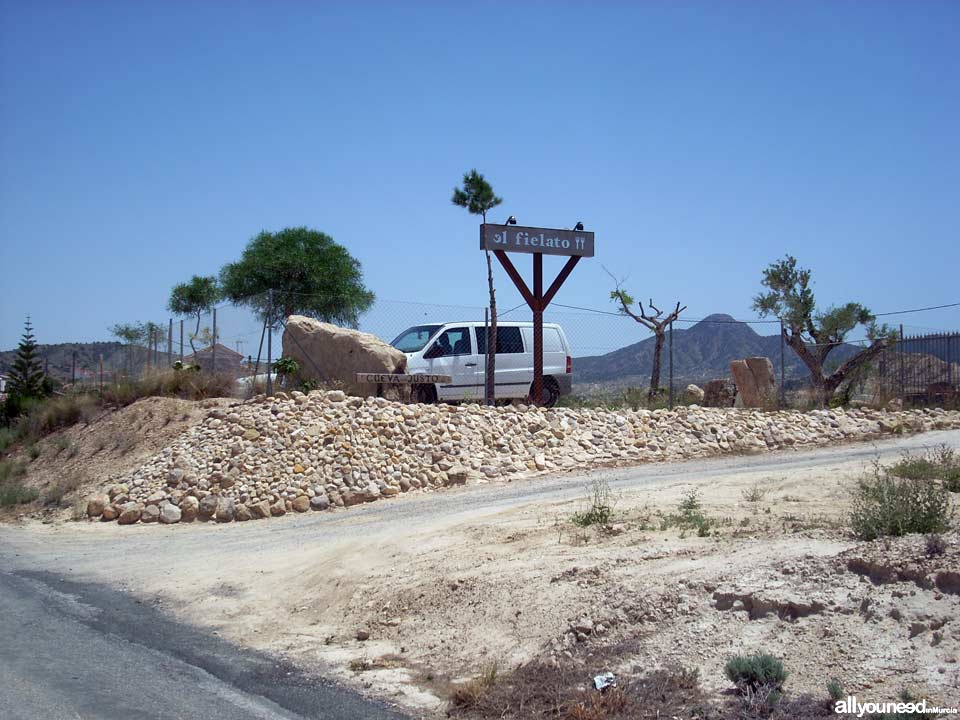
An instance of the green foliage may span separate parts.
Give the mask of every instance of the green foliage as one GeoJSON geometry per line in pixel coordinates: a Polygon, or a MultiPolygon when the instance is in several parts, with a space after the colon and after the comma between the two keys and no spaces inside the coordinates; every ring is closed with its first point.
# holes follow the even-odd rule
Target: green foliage
{"type": "Polygon", "coordinates": [[[109,332],[123,342],[128,345],[138,344],[146,342],[147,336],[146,324],[137,322],[135,323],[122,323],[111,326],[109,332]]]}
{"type": "Polygon", "coordinates": [[[34,338],[32,325],[28,315],[24,327],[24,332],[18,347],[16,356],[9,372],[7,388],[8,393],[22,398],[39,398],[47,394],[44,384],[44,373],[39,357],[38,346],[34,338]]]}
{"type": "Polygon", "coordinates": [[[832,679],[827,683],[826,687],[828,695],[832,701],[836,702],[842,700],[846,695],[846,694],[842,685],[838,680],[832,679]]]}
{"type": "Polygon", "coordinates": [[[167,308],[175,314],[194,316],[196,320],[196,327],[189,339],[193,353],[197,352],[193,341],[200,336],[200,326],[202,315],[211,311],[212,307],[221,299],[223,295],[217,278],[213,276],[198,276],[194,275],[189,282],[176,285],[172,289],[167,308]]]}
{"type": "Polygon", "coordinates": [[[942,481],[946,489],[951,492],[960,492],[960,459],[952,449],[944,444],[919,457],[906,454],[894,465],[889,469],[890,473],[899,477],[910,479],[937,479],[942,481]]]}
{"type": "Polygon", "coordinates": [[[179,284],[174,286],[167,306],[170,311],[178,315],[188,315],[200,317],[203,313],[208,312],[221,299],[222,295],[217,278],[213,276],[207,276],[203,277],[194,275],[189,282],[179,284]]]}
{"type": "Polygon", "coordinates": [[[355,327],[360,314],[372,306],[376,296],[363,285],[361,265],[347,250],[325,234],[305,227],[294,227],[275,233],[263,231],[249,242],[238,262],[228,264],[221,270],[220,281],[224,296],[234,303],[248,306],[273,327],[290,315],[302,314],[328,322],[355,327]]]}
{"type": "Polygon", "coordinates": [[[571,517],[571,522],[578,527],[584,528],[593,525],[605,526],[609,524],[612,518],[615,503],[615,499],[608,483],[603,480],[594,480],[588,489],[590,496],[590,507],[585,510],[576,512],[571,517]]]}
{"type": "Polygon", "coordinates": [[[725,668],[725,673],[728,679],[732,682],[743,692],[748,690],[755,691],[763,686],[780,690],[787,677],[787,673],[781,661],[773,655],[762,653],[746,656],[736,656],[727,661],[725,668]]]}
{"type": "Polygon", "coordinates": [[[628,407],[635,411],[647,405],[647,393],[639,388],[633,387],[628,387],[623,392],[623,403],[628,407]]]}
{"type": "Polygon", "coordinates": [[[796,258],[788,255],[784,259],[773,263],[764,270],[761,283],[767,290],[754,297],[753,308],[763,317],[771,315],[783,320],[785,338],[809,369],[816,385],[826,390],[826,395],[818,399],[821,404],[826,404],[837,387],[871,359],[884,347],[897,337],[897,332],[885,325],[878,325],[874,314],[860,303],[850,303],[818,312],[811,284],[811,271],[798,267],[796,258]],[[848,334],[859,326],[863,326],[871,343],[825,376],[827,356],[845,341],[848,334]]]}
{"type": "Polygon", "coordinates": [[[23,484],[22,479],[26,473],[26,467],[22,461],[2,460],[0,464],[0,507],[9,507],[30,502],[38,498],[38,491],[23,484]]]}
{"type": "Polygon", "coordinates": [[[937,480],[927,478],[911,479],[898,477],[876,464],[873,473],[861,479],[854,493],[851,526],[854,533],[861,539],[870,540],[885,536],[900,536],[913,533],[941,533],[950,527],[953,513],[948,490],[937,480]]]}
{"type": "Polygon", "coordinates": [[[284,356],[273,362],[273,368],[276,373],[281,376],[295,376],[299,373],[300,367],[299,363],[292,357],[284,356]]]}
{"type": "Polygon", "coordinates": [[[455,188],[451,200],[454,205],[465,208],[472,214],[481,216],[486,223],[486,213],[502,203],[502,198],[496,196],[490,183],[475,168],[463,175],[463,188],[455,188]]]}

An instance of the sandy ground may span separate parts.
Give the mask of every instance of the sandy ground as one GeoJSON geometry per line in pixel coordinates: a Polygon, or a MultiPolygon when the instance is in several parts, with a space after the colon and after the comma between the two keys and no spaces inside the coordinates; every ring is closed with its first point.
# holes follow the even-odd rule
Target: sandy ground
{"type": "Polygon", "coordinates": [[[654,667],[670,662],[698,668],[704,686],[720,691],[728,686],[721,669],[730,654],[763,650],[782,656],[791,673],[786,690],[823,695],[827,679],[838,678],[847,690],[886,700],[906,687],[944,703],[960,700],[960,576],[950,581],[960,565],[960,538],[951,533],[947,555],[936,561],[926,561],[921,537],[885,545],[857,543],[844,530],[851,489],[875,457],[894,462],[900,453],[944,443],[960,448],[960,432],[952,431],[838,448],[600,471],[586,475],[477,486],[437,494],[404,497],[344,511],[282,518],[263,523],[120,527],[113,524],[71,523],[0,528],[1,560],[17,566],[57,570],[80,578],[122,586],[187,622],[211,629],[237,643],[280,654],[300,666],[392,700],[422,717],[442,717],[449,687],[495,661],[502,670],[534,658],[563,660],[564,653],[596,651],[607,671],[626,672],[634,665],[654,667]],[[574,512],[585,509],[593,482],[607,483],[616,501],[612,528],[580,530],[569,521],[574,512]],[[708,536],[662,524],[694,488],[713,526],[708,536]],[[923,587],[919,580],[882,581],[883,568],[919,565],[923,571],[946,578],[942,587],[923,587]]]}

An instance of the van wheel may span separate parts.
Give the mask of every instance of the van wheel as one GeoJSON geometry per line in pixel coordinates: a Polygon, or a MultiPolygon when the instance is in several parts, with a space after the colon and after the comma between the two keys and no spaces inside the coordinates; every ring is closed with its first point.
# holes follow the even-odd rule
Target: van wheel
{"type": "MultiPolygon", "coordinates": [[[[539,405],[550,408],[555,406],[559,399],[560,395],[559,387],[555,379],[551,377],[545,377],[543,380],[543,394],[539,405]]],[[[533,387],[531,384],[530,397],[533,398],[533,387]]]]}
{"type": "Polygon", "coordinates": [[[413,401],[417,403],[426,404],[435,404],[437,401],[437,393],[435,385],[430,384],[428,385],[415,385],[413,392],[413,401]]]}

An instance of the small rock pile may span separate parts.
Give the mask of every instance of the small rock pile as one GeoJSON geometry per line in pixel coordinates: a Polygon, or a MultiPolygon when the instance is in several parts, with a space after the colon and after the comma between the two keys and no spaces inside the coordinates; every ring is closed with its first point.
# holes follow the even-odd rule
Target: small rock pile
{"type": "Polygon", "coordinates": [[[920,411],[841,410],[768,412],[689,406],[670,411],[569,409],[511,406],[490,408],[478,405],[408,405],[377,398],[348,397],[341,391],[266,395],[226,408],[214,408],[206,418],[127,477],[120,477],[106,492],[88,499],[88,516],[129,525],[136,522],[169,524],[193,520],[242,521],[358,504],[413,490],[430,490],[475,479],[515,479],[539,472],[579,469],[830,443],[896,433],[960,427],[960,412],[920,411]]]}

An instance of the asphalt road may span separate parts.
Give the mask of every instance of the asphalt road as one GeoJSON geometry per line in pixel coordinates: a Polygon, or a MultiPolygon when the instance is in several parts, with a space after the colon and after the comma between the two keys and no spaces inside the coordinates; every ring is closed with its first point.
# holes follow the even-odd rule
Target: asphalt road
{"type": "Polygon", "coordinates": [[[312,679],[267,656],[237,648],[218,637],[171,622],[155,608],[137,601],[133,596],[92,584],[76,583],[46,572],[0,572],[0,716],[8,720],[169,719],[217,718],[221,720],[286,719],[398,719],[406,716],[336,685],[312,679]]]}
{"type": "Polygon", "coordinates": [[[306,544],[365,537],[449,523],[473,522],[515,506],[562,501],[582,496],[586,482],[601,476],[617,491],[637,490],[655,479],[700,484],[728,475],[764,476],[807,469],[820,471],[880,459],[890,462],[906,451],[916,452],[944,443],[960,450],[960,431],[941,432],[826,448],[615,469],[410,496],[331,513],[311,513],[263,522],[224,525],[208,524],[121,528],[99,525],[0,527],[0,716],[7,718],[241,718],[400,718],[405,716],[342,687],[306,676],[272,657],[236,647],[205,630],[181,625],[137,595],[133,568],[175,573],[179,563],[216,562],[209,550],[241,555],[251,563],[268,562],[271,553],[295,552],[306,544]]]}

